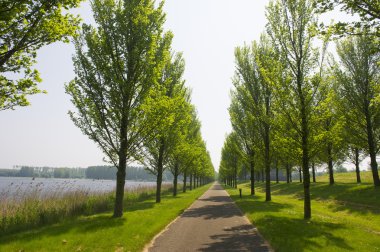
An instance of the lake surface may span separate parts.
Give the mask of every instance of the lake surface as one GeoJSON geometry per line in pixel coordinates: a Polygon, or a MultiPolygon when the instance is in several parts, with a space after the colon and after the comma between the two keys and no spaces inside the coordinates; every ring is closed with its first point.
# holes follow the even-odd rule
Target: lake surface
{"type": "MultiPolygon", "coordinates": [[[[80,190],[92,193],[108,192],[114,190],[116,186],[116,180],[104,180],[82,179],[71,179],[49,178],[36,178],[34,179],[30,177],[0,177],[0,198],[12,198],[14,197],[19,198],[34,193],[39,196],[54,193],[59,194],[63,194],[67,192],[80,190]]],[[[156,182],[149,182],[131,181],[127,180],[125,186],[126,190],[132,190],[141,187],[154,187],[156,182]]]]}

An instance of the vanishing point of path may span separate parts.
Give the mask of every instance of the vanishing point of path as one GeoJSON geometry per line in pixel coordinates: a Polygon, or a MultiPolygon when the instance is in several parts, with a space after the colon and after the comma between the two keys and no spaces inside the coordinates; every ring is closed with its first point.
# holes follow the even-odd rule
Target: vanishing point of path
{"type": "Polygon", "coordinates": [[[256,251],[254,252],[272,251],[268,244],[258,233],[256,229],[241,212],[220,184],[216,183],[197,200],[178,218],[168,226],[168,228],[155,238],[146,250],[150,252],[173,252],[196,251],[256,251]]]}

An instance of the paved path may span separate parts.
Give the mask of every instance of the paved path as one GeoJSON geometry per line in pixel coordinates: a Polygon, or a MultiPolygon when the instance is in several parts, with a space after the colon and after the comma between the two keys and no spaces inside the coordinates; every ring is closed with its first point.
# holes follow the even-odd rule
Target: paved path
{"type": "Polygon", "coordinates": [[[151,245],[144,251],[155,252],[173,252],[196,251],[272,251],[269,246],[257,232],[257,231],[248,220],[240,211],[224,189],[217,182],[207,191],[189,208],[178,218],[168,226],[168,228],[152,241],[151,245]]]}

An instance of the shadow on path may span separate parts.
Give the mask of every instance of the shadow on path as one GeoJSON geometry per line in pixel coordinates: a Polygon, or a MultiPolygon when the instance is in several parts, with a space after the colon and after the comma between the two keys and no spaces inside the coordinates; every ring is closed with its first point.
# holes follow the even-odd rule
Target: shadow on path
{"type": "Polygon", "coordinates": [[[216,251],[246,251],[265,252],[270,251],[267,245],[261,237],[257,235],[256,230],[250,224],[246,224],[224,229],[229,233],[225,234],[220,234],[211,236],[212,239],[217,241],[209,244],[204,244],[208,247],[200,249],[200,251],[205,251],[209,252],[216,251]]]}

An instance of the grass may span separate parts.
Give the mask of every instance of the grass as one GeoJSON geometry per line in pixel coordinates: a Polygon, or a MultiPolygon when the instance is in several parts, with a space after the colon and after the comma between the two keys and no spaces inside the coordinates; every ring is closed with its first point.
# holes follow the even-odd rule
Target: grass
{"type": "Polygon", "coordinates": [[[143,199],[137,199],[133,201],[127,201],[125,208],[124,217],[117,219],[111,218],[113,213],[109,212],[87,216],[83,216],[51,225],[26,231],[0,236],[0,251],[139,251],[161,230],[187,208],[188,208],[193,201],[200,196],[207,190],[209,186],[204,186],[194,190],[179,194],[177,197],[173,197],[169,191],[164,192],[161,204],[155,204],[155,199],[153,194],[143,199]]]}
{"type": "MultiPolygon", "coordinates": [[[[18,190],[14,193],[0,193],[0,234],[15,232],[20,231],[34,227],[39,227],[43,225],[55,223],[82,215],[90,215],[107,211],[112,209],[114,204],[114,198],[115,192],[101,192],[91,193],[85,190],[75,190],[71,191],[59,190],[48,191],[43,192],[37,183],[37,186],[28,191],[22,190],[18,190]]],[[[145,198],[155,192],[155,186],[137,186],[139,187],[127,188],[125,194],[125,202],[130,202],[145,198]]],[[[163,189],[166,190],[171,186],[169,185],[163,185],[163,189]]]]}
{"type": "MultiPolygon", "coordinates": [[[[355,173],[348,173],[343,175],[339,174],[336,176],[338,183],[332,186],[325,182],[318,182],[311,185],[312,207],[312,219],[308,221],[303,220],[303,185],[297,182],[289,184],[282,182],[278,184],[272,184],[272,202],[265,202],[265,183],[257,183],[257,196],[249,196],[249,183],[244,183],[237,186],[243,190],[243,198],[240,200],[238,190],[231,188],[226,189],[236,203],[276,251],[287,251],[291,252],[308,251],[380,251],[380,188],[374,188],[372,184],[365,184],[357,185],[351,181],[355,181],[355,173]]],[[[326,181],[324,177],[320,177],[319,181],[326,181]]]]}
{"type": "MultiPolygon", "coordinates": [[[[334,179],[336,183],[356,183],[356,173],[352,172],[349,172],[345,173],[335,173],[334,175],[334,179]]],[[[361,171],[360,176],[361,174],[361,179],[362,183],[366,184],[367,183],[372,184],[373,182],[372,172],[370,171],[361,171]]],[[[316,178],[317,182],[329,182],[329,177],[328,175],[324,175],[322,176],[317,176],[316,178]]]]}

